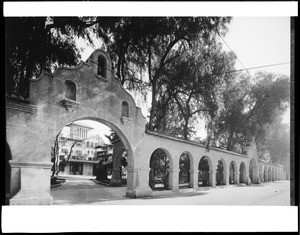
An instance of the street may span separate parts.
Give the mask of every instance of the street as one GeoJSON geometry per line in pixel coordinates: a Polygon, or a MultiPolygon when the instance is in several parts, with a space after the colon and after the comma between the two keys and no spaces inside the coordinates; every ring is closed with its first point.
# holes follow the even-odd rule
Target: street
{"type": "Polygon", "coordinates": [[[61,186],[51,189],[51,194],[53,197],[53,205],[132,205],[239,205],[268,206],[286,206],[290,205],[290,181],[284,181],[270,182],[259,184],[260,185],[254,184],[249,186],[245,185],[234,185],[224,186],[202,190],[194,191],[191,189],[182,189],[177,193],[173,193],[169,190],[153,192],[153,196],[150,198],[138,199],[132,199],[125,196],[126,187],[109,187],[98,184],[93,181],[91,177],[77,176],[67,176],[67,181],[61,186]]]}

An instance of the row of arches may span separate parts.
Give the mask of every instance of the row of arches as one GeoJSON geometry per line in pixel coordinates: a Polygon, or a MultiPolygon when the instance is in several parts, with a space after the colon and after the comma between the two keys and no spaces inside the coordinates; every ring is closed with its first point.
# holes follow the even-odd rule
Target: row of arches
{"type": "MultiPolygon", "coordinates": [[[[179,156],[178,185],[179,188],[191,188],[217,186],[222,185],[240,184],[244,183],[248,185],[249,181],[253,183],[264,182],[272,180],[278,180],[282,179],[279,169],[268,167],[268,175],[261,175],[262,169],[261,167],[259,173],[257,165],[254,159],[250,160],[248,170],[246,163],[242,161],[238,163],[234,160],[230,161],[228,165],[221,157],[214,166],[211,159],[207,156],[201,157],[197,167],[197,172],[194,172],[194,167],[193,160],[188,152],[184,152],[179,156]],[[264,180],[260,179],[264,176],[264,180]],[[193,180],[197,182],[195,187],[195,183],[193,180]]],[[[177,170],[172,168],[168,155],[165,150],[158,148],[152,154],[150,159],[149,186],[153,190],[171,189],[174,174],[177,174],[177,170]]]]}
{"type": "Polygon", "coordinates": [[[265,165],[266,166],[261,165],[259,168],[259,177],[261,182],[265,182],[281,180],[283,179],[283,171],[284,170],[273,167],[265,165]]]}

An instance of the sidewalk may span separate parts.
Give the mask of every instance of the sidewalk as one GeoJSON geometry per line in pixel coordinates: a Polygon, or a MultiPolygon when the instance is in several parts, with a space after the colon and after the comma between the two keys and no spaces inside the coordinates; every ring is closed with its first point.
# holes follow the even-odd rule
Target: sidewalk
{"type": "Polygon", "coordinates": [[[229,193],[230,197],[232,198],[239,195],[231,195],[233,192],[240,193],[242,197],[246,197],[246,194],[264,191],[271,187],[278,187],[281,183],[284,185],[288,183],[280,182],[270,182],[262,184],[249,186],[245,185],[237,185],[217,186],[216,188],[206,187],[195,190],[191,188],[180,189],[178,192],[172,192],[172,190],[153,191],[152,196],[144,199],[134,199],[126,197],[126,186],[118,187],[110,187],[98,184],[92,180],[96,177],[81,176],[75,175],[77,176],[60,176],[66,178],[66,182],[61,186],[51,189],[51,194],[53,197],[53,205],[78,205],[101,204],[114,204],[114,202],[118,204],[136,204],[150,203],[149,200],[153,201],[161,199],[168,200],[184,200],[191,201],[191,198],[200,197],[205,197],[209,194],[217,194],[224,198],[224,193],[229,193]]]}

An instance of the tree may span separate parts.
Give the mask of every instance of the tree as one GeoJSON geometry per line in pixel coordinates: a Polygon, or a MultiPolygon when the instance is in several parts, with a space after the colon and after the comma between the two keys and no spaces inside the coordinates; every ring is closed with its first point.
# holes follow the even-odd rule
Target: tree
{"type": "Polygon", "coordinates": [[[289,159],[290,149],[290,132],[289,125],[284,123],[282,123],[282,119],[280,117],[276,117],[278,118],[271,124],[266,127],[265,133],[265,138],[260,141],[258,147],[259,145],[259,150],[267,150],[270,155],[272,163],[284,164],[287,161],[284,159],[289,159]]]}
{"type": "MultiPolygon", "coordinates": [[[[166,74],[166,79],[171,80],[167,83],[165,91],[160,93],[161,97],[158,102],[160,104],[159,109],[155,111],[162,114],[154,116],[160,117],[154,126],[160,128],[159,124],[161,123],[171,129],[165,122],[161,122],[161,120],[165,115],[165,109],[169,109],[170,114],[166,117],[173,116],[179,118],[179,133],[185,139],[189,139],[193,131],[196,119],[200,117],[204,117],[213,118],[216,114],[218,107],[218,91],[224,84],[229,82],[232,78],[225,73],[227,71],[232,69],[235,61],[233,55],[230,53],[223,52],[221,44],[214,41],[215,40],[212,36],[210,43],[202,45],[197,41],[191,50],[186,51],[181,58],[172,61],[172,66],[168,67],[170,72],[166,74]],[[164,99],[167,93],[169,99],[164,99]],[[170,105],[173,109],[168,108],[170,105]],[[170,112],[174,110],[176,112],[170,112]]],[[[160,85],[161,89],[163,89],[163,85],[160,85]]]]}
{"type": "Polygon", "coordinates": [[[249,77],[240,77],[240,80],[230,86],[223,94],[223,107],[217,119],[216,130],[216,134],[219,140],[225,144],[228,150],[232,150],[235,144],[238,143],[244,147],[251,137],[254,137],[257,142],[265,138],[265,126],[273,123],[277,116],[281,115],[287,108],[289,100],[289,81],[288,76],[276,74],[258,72],[252,81],[249,77]]]}
{"type": "Polygon", "coordinates": [[[162,84],[164,70],[172,61],[181,56],[182,53],[192,46],[191,42],[197,39],[208,40],[213,32],[218,32],[222,34],[226,31],[226,26],[230,21],[231,18],[221,17],[121,17],[117,18],[101,19],[101,32],[104,32],[111,37],[107,45],[108,50],[112,56],[112,59],[116,65],[117,75],[125,86],[130,89],[138,87],[143,91],[150,88],[152,95],[152,104],[150,112],[149,128],[153,130],[155,115],[159,105],[159,90],[162,84]],[[148,73],[146,81],[141,74],[148,73]],[[107,23],[111,20],[111,24],[107,23]]]}
{"type": "MultiPolygon", "coordinates": [[[[60,66],[75,66],[80,58],[79,50],[76,46],[75,39],[81,37],[86,39],[91,43],[92,26],[99,22],[92,17],[20,17],[18,18],[10,17],[5,19],[5,32],[6,66],[6,86],[8,95],[18,96],[22,100],[29,98],[29,79],[39,75],[42,70],[50,70],[55,67],[60,66]]],[[[102,35],[98,32],[99,37],[105,38],[105,35],[102,35]]]]}
{"type": "MultiPolygon", "coordinates": [[[[60,163],[61,165],[59,153],[59,149],[63,147],[65,145],[66,141],[61,141],[59,140],[62,130],[56,135],[56,136],[53,147],[52,145],[51,148],[51,161],[53,162],[52,171],[52,178],[60,172],[61,170],[60,163]]],[[[65,166],[68,163],[72,153],[73,149],[73,148],[77,143],[79,141],[74,141],[71,146],[66,160],[61,163],[65,166]]]]}

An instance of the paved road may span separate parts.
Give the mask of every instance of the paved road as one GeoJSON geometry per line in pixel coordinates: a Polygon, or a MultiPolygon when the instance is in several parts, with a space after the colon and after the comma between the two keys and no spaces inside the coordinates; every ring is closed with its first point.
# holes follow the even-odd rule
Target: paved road
{"type": "Polygon", "coordinates": [[[155,192],[152,198],[140,199],[130,199],[125,196],[126,187],[118,187],[116,188],[103,186],[96,183],[90,177],[74,176],[70,176],[62,186],[51,189],[51,194],[53,197],[53,205],[96,205],[100,204],[111,205],[191,205],[246,205],[281,206],[285,206],[290,205],[290,182],[286,181],[270,182],[257,185],[246,186],[246,185],[219,187],[212,189],[198,191],[186,190],[180,190],[179,193],[173,194],[169,191],[155,192]]]}

